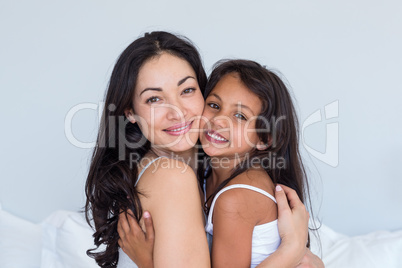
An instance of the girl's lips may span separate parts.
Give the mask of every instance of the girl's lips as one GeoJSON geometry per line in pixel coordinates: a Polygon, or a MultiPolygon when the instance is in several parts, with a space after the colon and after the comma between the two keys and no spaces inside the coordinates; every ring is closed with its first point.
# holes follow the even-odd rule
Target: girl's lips
{"type": "Polygon", "coordinates": [[[218,133],[213,130],[206,130],[204,133],[204,134],[206,138],[209,142],[218,143],[225,143],[229,141],[226,139],[218,133]]]}
{"type": "Polygon", "coordinates": [[[182,135],[188,132],[191,128],[193,121],[184,123],[180,124],[177,124],[173,126],[163,130],[164,131],[169,134],[172,135],[177,136],[182,135]]]}

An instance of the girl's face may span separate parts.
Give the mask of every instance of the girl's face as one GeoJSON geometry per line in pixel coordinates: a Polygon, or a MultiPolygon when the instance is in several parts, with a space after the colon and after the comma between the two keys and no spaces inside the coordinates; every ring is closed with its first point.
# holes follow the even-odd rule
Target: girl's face
{"type": "Polygon", "coordinates": [[[131,122],[137,122],[143,134],[151,143],[154,147],[167,152],[183,152],[192,148],[196,143],[198,139],[199,121],[204,105],[203,97],[198,84],[195,72],[188,62],[178,57],[167,53],[164,53],[159,56],[149,60],[140,68],[134,94],[133,106],[134,110],[126,111],[126,114],[131,122]]]}
{"type": "Polygon", "coordinates": [[[203,119],[200,124],[201,131],[200,138],[205,153],[212,157],[227,157],[231,159],[234,157],[241,157],[252,150],[258,145],[264,144],[258,138],[255,128],[256,120],[261,111],[262,105],[261,100],[244,85],[236,73],[229,73],[221,79],[210,93],[206,99],[203,115],[203,119]]]}

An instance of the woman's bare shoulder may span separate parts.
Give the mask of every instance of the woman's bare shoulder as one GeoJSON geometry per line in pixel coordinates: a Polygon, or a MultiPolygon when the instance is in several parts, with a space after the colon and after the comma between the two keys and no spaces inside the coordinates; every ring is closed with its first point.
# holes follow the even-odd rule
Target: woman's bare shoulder
{"type": "Polygon", "coordinates": [[[180,176],[180,174],[182,174],[186,176],[190,175],[194,175],[195,178],[195,174],[191,167],[185,163],[179,160],[165,157],[161,157],[150,164],[150,165],[144,173],[143,176],[147,177],[155,175],[163,175],[167,176],[172,175],[180,176]]]}
{"type": "Polygon", "coordinates": [[[198,185],[197,179],[195,174],[193,170],[190,166],[183,162],[179,160],[165,157],[161,157],[150,164],[147,168],[142,175],[138,184],[142,188],[146,188],[152,191],[162,188],[166,191],[185,190],[189,187],[194,189],[194,185],[198,185]]]}

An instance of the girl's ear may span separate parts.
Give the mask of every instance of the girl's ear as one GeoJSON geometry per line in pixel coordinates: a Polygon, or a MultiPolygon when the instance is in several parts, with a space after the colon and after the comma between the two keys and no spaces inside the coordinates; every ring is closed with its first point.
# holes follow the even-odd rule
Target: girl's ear
{"type": "Polygon", "coordinates": [[[134,124],[136,121],[134,117],[134,113],[132,109],[126,109],[124,112],[126,117],[130,122],[134,124]]]}
{"type": "Polygon", "coordinates": [[[270,134],[268,137],[268,142],[266,143],[260,140],[256,145],[257,150],[265,150],[271,146],[272,144],[272,137],[270,134]]]}
{"type": "Polygon", "coordinates": [[[264,143],[264,142],[260,140],[256,145],[257,150],[262,150],[260,151],[265,150],[269,147],[269,145],[264,143]]]}

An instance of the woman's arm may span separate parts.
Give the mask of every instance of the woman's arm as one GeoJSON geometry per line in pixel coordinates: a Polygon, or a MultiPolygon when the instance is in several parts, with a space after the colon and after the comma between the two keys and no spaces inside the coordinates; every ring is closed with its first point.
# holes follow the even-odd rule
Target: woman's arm
{"type": "Polygon", "coordinates": [[[275,196],[278,203],[278,227],[281,238],[282,239],[281,244],[277,250],[259,265],[257,267],[269,268],[272,267],[287,267],[291,268],[296,267],[313,267],[320,268],[324,267],[323,262],[306,247],[308,236],[308,224],[309,214],[304,205],[300,200],[296,192],[292,189],[283,185],[277,185],[275,196]]]}
{"type": "MultiPolygon", "coordinates": [[[[201,207],[201,203],[196,176],[190,167],[179,161],[166,158],[162,158],[158,161],[156,170],[151,167],[146,170],[141,179],[138,185],[138,191],[142,193],[144,197],[141,201],[143,208],[149,211],[152,215],[155,233],[154,250],[153,255],[153,263],[155,267],[210,267],[210,261],[208,247],[203,224],[203,215],[201,207]]],[[[136,237],[128,237],[123,234],[121,238],[125,251],[129,251],[124,240],[135,241],[136,237]]],[[[122,220],[121,225],[125,223],[122,220]]]]}
{"type": "Polygon", "coordinates": [[[139,189],[146,195],[146,199],[151,200],[148,203],[148,211],[152,213],[155,232],[155,239],[153,259],[155,267],[209,267],[210,263],[209,252],[203,224],[203,217],[197,179],[193,171],[190,167],[179,161],[172,159],[163,158],[159,160],[160,167],[152,174],[146,177],[142,178],[144,184],[139,189]]]}

